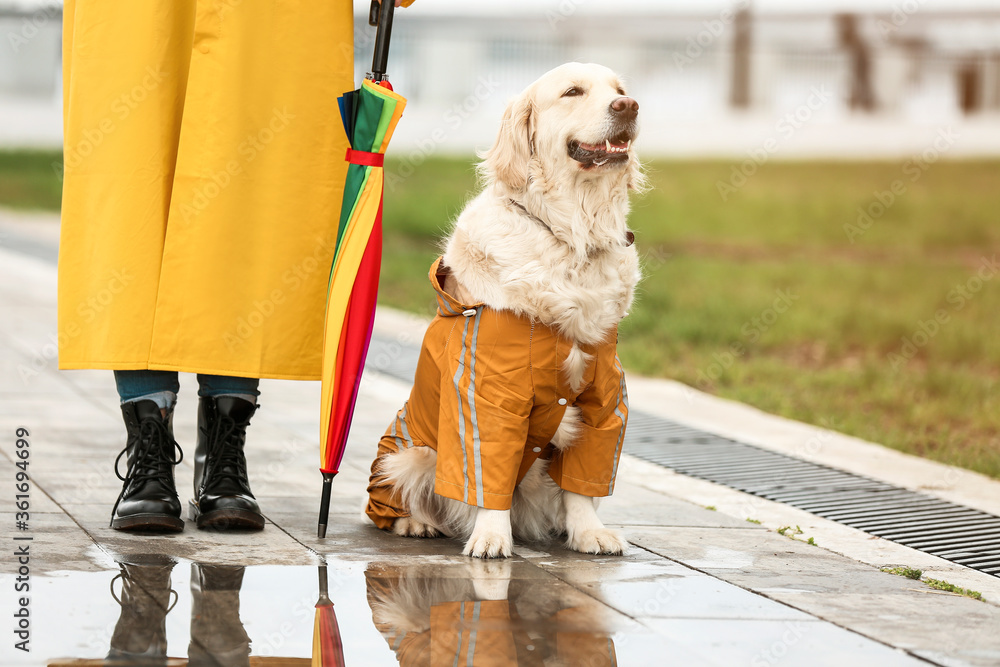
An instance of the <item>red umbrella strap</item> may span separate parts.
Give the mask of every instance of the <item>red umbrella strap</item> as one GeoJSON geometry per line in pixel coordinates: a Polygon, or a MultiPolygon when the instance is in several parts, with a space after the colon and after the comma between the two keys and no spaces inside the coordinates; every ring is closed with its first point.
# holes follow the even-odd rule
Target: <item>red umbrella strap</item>
{"type": "Polygon", "coordinates": [[[344,159],[350,163],[366,166],[379,167],[383,167],[384,163],[384,154],[364,151],[360,151],[348,148],[344,159]]]}

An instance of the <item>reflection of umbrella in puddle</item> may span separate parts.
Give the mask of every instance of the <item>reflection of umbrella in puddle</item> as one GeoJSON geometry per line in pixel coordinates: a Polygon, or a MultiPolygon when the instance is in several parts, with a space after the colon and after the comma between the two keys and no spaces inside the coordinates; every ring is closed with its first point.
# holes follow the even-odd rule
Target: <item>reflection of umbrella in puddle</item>
{"type": "Polygon", "coordinates": [[[537,579],[511,578],[511,564],[473,561],[464,572],[443,572],[440,566],[400,566],[393,564],[374,564],[365,571],[369,600],[375,625],[392,649],[401,665],[467,665],[475,667],[507,667],[555,664],[588,667],[611,667],[617,664],[614,642],[600,620],[601,607],[572,590],[565,599],[558,591],[539,589],[537,579]]]}
{"type": "Polygon", "coordinates": [[[328,594],[328,571],[326,563],[319,567],[319,597],[315,606],[316,610],[314,625],[312,663],[313,667],[345,667],[343,645],[333,603],[328,594]]]}

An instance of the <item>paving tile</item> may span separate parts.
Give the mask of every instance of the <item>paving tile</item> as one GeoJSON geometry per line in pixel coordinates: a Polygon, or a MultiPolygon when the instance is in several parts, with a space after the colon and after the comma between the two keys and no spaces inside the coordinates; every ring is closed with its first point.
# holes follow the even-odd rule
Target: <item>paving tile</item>
{"type": "MultiPolygon", "coordinates": [[[[262,509],[267,514],[283,517],[292,522],[311,519],[315,521],[318,517],[320,501],[319,487],[317,483],[315,496],[268,496],[255,494],[262,509]]],[[[330,513],[351,516],[362,522],[362,511],[367,501],[367,495],[345,487],[338,487],[335,483],[331,496],[330,513]]],[[[363,522],[368,522],[368,518],[364,518],[363,522]]]]}
{"type": "Polygon", "coordinates": [[[588,567],[585,560],[577,559],[575,568],[563,571],[561,578],[614,608],[632,617],[731,619],[804,620],[810,616],[797,610],[718,579],[689,570],[682,572],[672,565],[661,569],[644,564],[636,568],[626,560],[618,564],[609,564],[606,560],[588,567]]]}
{"type": "Polygon", "coordinates": [[[880,572],[876,569],[844,558],[818,547],[771,532],[753,529],[722,531],[698,528],[625,528],[628,539],[649,550],[705,572],[752,584],[754,589],[804,591],[821,594],[834,594],[844,591],[844,582],[849,582],[851,588],[890,593],[905,589],[907,580],[880,572]]]}
{"type": "Polygon", "coordinates": [[[348,557],[373,559],[382,556],[429,555],[461,556],[463,542],[447,538],[409,538],[397,536],[378,529],[369,522],[363,522],[359,512],[347,514],[330,514],[327,537],[321,540],[316,534],[317,513],[313,512],[307,513],[286,513],[271,511],[269,516],[274,516],[281,528],[298,541],[321,554],[344,558],[348,557]]]}
{"type": "Polygon", "coordinates": [[[227,564],[312,564],[317,559],[314,551],[295,540],[279,527],[268,521],[263,531],[217,531],[199,530],[187,517],[186,502],[184,508],[185,527],[183,532],[174,534],[147,534],[118,531],[109,528],[110,504],[83,504],[66,507],[68,512],[108,553],[126,556],[137,554],[162,553],[185,559],[227,564]]]}
{"type": "Polygon", "coordinates": [[[745,528],[749,525],[747,522],[682,501],[664,495],[635,485],[624,484],[617,488],[612,496],[601,500],[598,514],[607,525],[728,527],[745,528]]]}
{"type": "MultiPolygon", "coordinates": [[[[5,556],[0,559],[0,573],[7,575],[17,572],[18,562],[11,554],[24,547],[28,548],[30,556],[30,567],[33,574],[66,570],[77,570],[88,571],[102,568],[97,562],[100,558],[98,545],[70,516],[60,513],[33,514],[28,523],[29,530],[21,531],[15,529],[15,514],[0,510],[0,524],[5,535],[5,556]]],[[[2,586],[5,591],[12,590],[6,586],[2,586]]]]}
{"type": "MultiPolygon", "coordinates": [[[[20,491],[13,485],[25,482],[18,482],[17,473],[24,471],[16,466],[14,462],[0,455],[0,479],[5,483],[0,489],[0,512],[12,512],[19,511],[16,504],[25,500],[16,498],[20,491]]],[[[59,507],[35,482],[32,476],[33,469],[29,463],[28,470],[28,510],[32,515],[40,513],[61,513],[62,511],[59,507]]]]}
{"type": "Polygon", "coordinates": [[[722,580],[759,592],[804,612],[913,653],[936,652],[948,655],[957,665],[1000,665],[1000,635],[992,630],[1000,626],[1000,609],[993,604],[933,591],[922,583],[889,574],[821,549],[768,532],[682,528],[639,528],[627,530],[629,539],[654,552],[698,569],[722,580]]]}
{"type": "Polygon", "coordinates": [[[728,667],[735,665],[767,666],[776,665],[808,665],[812,667],[918,667],[927,663],[903,652],[827,623],[807,621],[653,619],[644,623],[669,640],[672,646],[682,646],[706,664],[728,667]]]}

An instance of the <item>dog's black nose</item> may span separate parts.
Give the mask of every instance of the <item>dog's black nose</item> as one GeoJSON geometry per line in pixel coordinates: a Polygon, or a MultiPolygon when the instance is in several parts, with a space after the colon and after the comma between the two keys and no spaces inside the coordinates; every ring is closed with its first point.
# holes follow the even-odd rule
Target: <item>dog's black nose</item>
{"type": "Polygon", "coordinates": [[[624,96],[614,99],[610,105],[611,112],[615,115],[620,115],[629,118],[636,118],[639,107],[637,101],[630,97],[624,96]]]}

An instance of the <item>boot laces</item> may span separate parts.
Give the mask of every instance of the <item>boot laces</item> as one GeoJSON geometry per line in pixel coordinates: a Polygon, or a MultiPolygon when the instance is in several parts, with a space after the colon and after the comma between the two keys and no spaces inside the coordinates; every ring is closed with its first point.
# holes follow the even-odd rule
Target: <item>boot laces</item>
{"type": "Polygon", "coordinates": [[[183,451],[170,434],[165,420],[148,417],[139,422],[139,436],[132,458],[127,458],[128,466],[125,477],[119,471],[121,457],[128,455],[128,443],[116,458],[114,467],[116,476],[125,483],[112,511],[112,516],[130,488],[152,481],[159,481],[169,488],[173,488],[173,474],[172,466],[179,464],[183,459],[183,451]]]}
{"type": "MultiPolygon", "coordinates": [[[[124,607],[125,603],[121,600],[124,595],[125,580],[134,581],[127,573],[124,565],[120,565],[121,572],[114,577],[110,584],[110,592],[112,597],[120,606],[124,607]],[[117,595],[115,591],[115,583],[121,579],[123,583],[122,590],[122,596],[117,595]]],[[[179,600],[179,594],[171,587],[168,594],[174,596],[172,604],[168,599],[168,605],[164,613],[169,613],[176,605],[179,600]]],[[[152,597],[152,593],[143,588],[143,593],[149,597],[152,597]]]]}
{"type": "Polygon", "coordinates": [[[202,478],[202,491],[210,485],[215,486],[224,480],[231,480],[246,493],[251,493],[247,481],[247,464],[243,447],[246,428],[250,421],[238,422],[228,416],[219,414],[212,428],[202,426],[202,431],[208,439],[207,457],[205,471],[202,478]]]}

